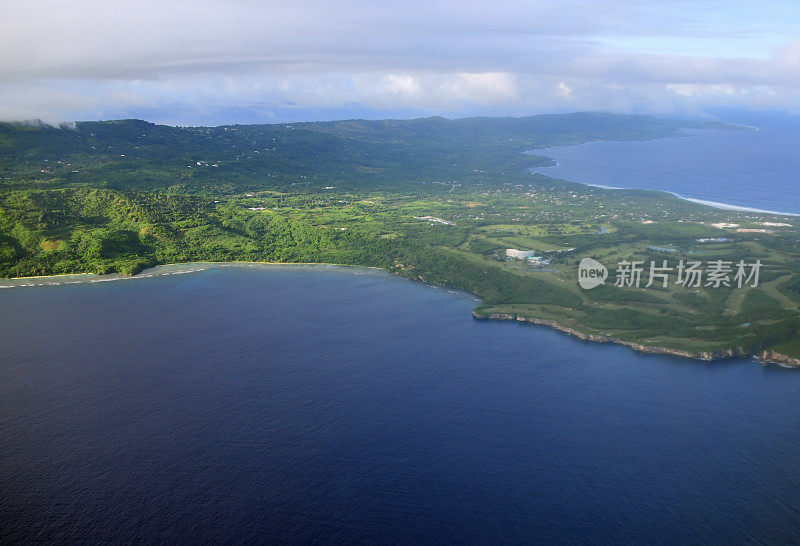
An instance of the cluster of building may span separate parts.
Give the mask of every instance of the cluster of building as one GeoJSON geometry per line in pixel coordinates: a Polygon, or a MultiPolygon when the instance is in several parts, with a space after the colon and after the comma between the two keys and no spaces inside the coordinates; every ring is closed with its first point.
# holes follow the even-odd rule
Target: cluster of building
{"type": "Polygon", "coordinates": [[[696,242],[701,243],[721,243],[728,242],[731,240],[730,239],[723,237],[712,237],[708,238],[702,238],[696,239],[696,242]]]}
{"type": "MultiPolygon", "coordinates": [[[[737,233],[757,233],[772,234],[775,232],[771,229],[757,228],[741,228],[739,223],[718,222],[710,225],[720,229],[735,229],[737,233]]],[[[760,222],[759,225],[771,227],[792,227],[791,224],[779,222],[760,222]]]]}
{"type": "Polygon", "coordinates": [[[429,216],[424,216],[422,217],[415,217],[415,219],[422,220],[426,221],[430,223],[436,223],[446,225],[456,225],[452,222],[450,222],[437,217],[429,216]]]}
{"type": "Polygon", "coordinates": [[[527,251],[510,248],[506,250],[506,256],[511,258],[524,260],[535,265],[546,265],[550,263],[550,259],[539,256],[536,255],[536,251],[527,251]]]}
{"type": "Polygon", "coordinates": [[[735,231],[738,233],[760,233],[771,234],[775,233],[773,231],[768,229],[754,228],[740,228],[735,231]]]}

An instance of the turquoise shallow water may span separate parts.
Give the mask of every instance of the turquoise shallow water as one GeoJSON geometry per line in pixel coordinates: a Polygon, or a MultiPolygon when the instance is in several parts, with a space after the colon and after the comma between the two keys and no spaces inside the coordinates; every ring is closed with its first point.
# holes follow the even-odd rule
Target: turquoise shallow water
{"type": "Polygon", "coordinates": [[[471,319],[472,297],[405,281],[381,272],[330,267],[206,267],[203,271],[125,281],[5,289],[0,292],[0,473],[0,531],[3,541],[222,541],[513,542],[794,542],[800,534],[799,372],[740,360],[706,363],[635,353],[623,347],[582,342],[544,328],[471,319]]]}

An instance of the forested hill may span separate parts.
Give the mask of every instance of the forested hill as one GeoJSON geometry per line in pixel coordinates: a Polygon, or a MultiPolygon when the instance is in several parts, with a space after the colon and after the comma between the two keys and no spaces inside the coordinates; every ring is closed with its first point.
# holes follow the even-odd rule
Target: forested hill
{"type": "Polygon", "coordinates": [[[77,123],[56,127],[39,124],[0,123],[0,181],[4,189],[24,189],[72,186],[87,186],[117,189],[153,189],[233,191],[269,188],[278,189],[313,190],[333,185],[341,189],[407,189],[425,183],[491,183],[501,177],[507,182],[529,180],[524,168],[548,161],[544,158],[522,154],[534,148],[599,140],[640,140],[677,134],[682,128],[716,126],[712,123],[664,120],[647,116],[631,116],[593,113],[580,113],[509,118],[469,118],[454,120],[437,117],[411,120],[347,121],[208,127],[172,127],[134,120],[77,123]]]}

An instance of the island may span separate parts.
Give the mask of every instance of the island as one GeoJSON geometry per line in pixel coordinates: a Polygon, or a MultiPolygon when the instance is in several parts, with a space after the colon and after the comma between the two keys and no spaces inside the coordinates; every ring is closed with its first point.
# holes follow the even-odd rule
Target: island
{"type": "Polygon", "coordinates": [[[800,219],[789,216],[709,207],[660,192],[599,188],[531,173],[530,168],[553,163],[536,149],[600,140],[639,140],[687,136],[683,128],[738,129],[724,124],[593,113],[525,117],[324,122],[210,127],[171,127],[134,120],[74,123],[56,127],[38,123],[0,123],[0,278],[82,273],[135,275],[146,268],[168,263],[237,261],[357,265],[384,268],[412,280],[463,290],[479,296],[483,303],[472,312],[477,319],[511,320],[547,326],[590,341],[621,343],[638,350],[707,360],[740,355],[800,367],[800,219]],[[680,273],[690,262],[729,268],[724,282],[681,283],[680,273]],[[608,279],[589,290],[578,284],[580,264],[586,257],[608,266],[608,279]],[[640,264],[641,284],[621,280],[621,264],[640,264]],[[736,278],[737,264],[749,267],[748,278],[736,278]],[[669,272],[647,284],[656,267],[669,272]]]}

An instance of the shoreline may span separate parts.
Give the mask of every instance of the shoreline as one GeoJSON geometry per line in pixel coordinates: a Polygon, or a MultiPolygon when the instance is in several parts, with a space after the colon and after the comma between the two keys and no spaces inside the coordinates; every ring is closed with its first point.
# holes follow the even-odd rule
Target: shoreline
{"type": "Polygon", "coordinates": [[[687,201],[719,209],[736,211],[741,212],[748,212],[771,215],[782,216],[800,217],[800,213],[774,211],[749,207],[728,204],[719,202],[686,197],[676,193],[662,190],[650,190],[653,191],[661,191],[687,201]]]}
{"type": "Polygon", "coordinates": [[[660,346],[649,346],[600,334],[588,334],[563,325],[553,320],[528,317],[506,313],[496,313],[482,314],[473,310],[472,316],[478,320],[507,320],[547,327],[585,341],[600,343],[611,343],[628,347],[640,353],[667,355],[707,362],[729,358],[753,358],[763,365],[770,364],[778,364],[784,367],[800,369],[800,358],[796,358],[769,350],[751,351],[739,347],[732,349],[693,352],[686,350],[660,346]]]}
{"type": "MultiPolygon", "coordinates": [[[[207,269],[204,265],[222,267],[238,266],[315,267],[349,268],[384,272],[390,276],[446,290],[451,293],[460,293],[480,301],[480,297],[470,292],[456,291],[449,287],[417,281],[380,267],[322,262],[260,262],[246,261],[212,262],[206,261],[163,264],[146,269],[134,275],[83,273],[4,278],[0,281],[28,281],[9,285],[0,284],[0,289],[45,286],[57,286],[73,284],[88,284],[160,277],[201,272],[207,269]],[[63,277],[83,277],[82,279],[63,282],[63,277]],[[43,282],[29,282],[33,280],[38,280],[43,282]]],[[[479,320],[509,320],[547,327],[585,341],[622,345],[643,353],[667,355],[702,361],[712,361],[727,358],[741,358],[752,357],[763,365],[776,364],[790,368],[800,368],[800,359],[766,349],[756,352],[738,348],[733,349],[695,352],[667,347],[644,345],[600,334],[588,334],[565,326],[553,320],[519,316],[515,314],[498,313],[480,314],[473,309],[472,314],[473,318],[479,320]]]]}
{"type": "Polygon", "coordinates": [[[781,216],[800,217],[800,213],[774,211],[724,203],[715,201],[698,199],[698,198],[687,197],[672,191],[657,189],[631,188],[576,182],[586,186],[609,190],[640,191],[658,192],[673,196],[682,200],[717,209],[734,211],[739,212],[746,212],[776,216],[781,216]]]}
{"type": "MultiPolygon", "coordinates": [[[[775,211],[724,203],[720,202],[689,197],[667,190],[659,189],[637,188],[626,188],[622,187],[571,181],[567,179],[567,182],[578,184],[588,187],[616,191],[644,191],[661,193],[675,197],[682,200],[709,207],[721,210],[728,210],[738,212],[745,212],[775,216],[779,216],[800,217],[800,213],[775,211]]],[[[529,172],[533,174],[541,174],[545,176],[550,176],[545,173],[534,171],[532,168],[529,172]]]]}
{"type": "MultiPolygon", "coordinates": [[[[715,201],[689,197],[684,196],[672,191],[661,189],[637,188],[630,188],[566,180],[567,182],[581,184],[585,186],[609,190],[646,191],[665,193],[686,201],[717,209],[780,216],[800,217],[800,212],[787,212],[775,211],[746,206],[736,205],[715,201]]],[[[579,144],[570,144],[551,146],[524,151],[523,154],[532,155],[537,155],[551,148],[564,148],[574,146],[582,146],[595,143],[612,142],[600,140],[584,142],[579,144]]],[[[552,161],[553,165],[529,168],[528,173],[539,174],[550,177],[547,173],[540,170],[558,167],[558,161],[545,155],[540,155],[552,161]]],[[[638,140],[627,142],[646,142],[677,137],[696,136],[694,133],[684,134],[638,140]]],[[[756,127],[737,125],[731,127],[749,130],[761,130],[756,127]]]]}
{"type": "Polygon", "coordinates": [[[96,273],[72,273],[36,276],[8,277],[0,278],[0,289],[4,289],[40,286],[57,286],[71,284],[88,284],[139,279],[179,274],[185,274],[204,271],[206,267],[196,267],[205,265],[222,267],[235,265],[248,266],[323,266],[377,270],[390,272],[380,267],[330,263],[324,262],[276,262],[232,261],[225,262],[213,261],[202,261],[200,262],[185,262],[161,264],[145,269],[133,275],[128,275],[117,273],[100,274],[96,273]],[[167,268],[189,267],[191,269],[175,271],[163,271],[167,268]],[[64,282],[66,277],[81,277],[77,280],[64,282]]]}

